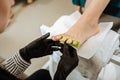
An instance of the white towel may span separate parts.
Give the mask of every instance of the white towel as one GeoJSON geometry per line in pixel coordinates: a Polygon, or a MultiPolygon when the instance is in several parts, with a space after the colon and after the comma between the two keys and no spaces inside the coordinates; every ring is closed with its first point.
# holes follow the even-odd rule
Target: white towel
{"type": "MultiPolygon", "coordinates": [[[[113,24],[113,22],[102,22],[104,23],[100,23],[99,25],[101,29],[101,31],[99,33],[92,37],[87,40],[78,50],[78,55],[84,58],[89,59],[94,55],[96,55],[94,54],[98,52],[96,51],[100,51],[105,53],[108,52],[106,53],[110,52],[111,50],[112,49],[114,49],[112,52],[113,54],[113,52],[115,49],[112,47],[115,47],[113,46],[117,44],[115,44],[114,44],[118,38],[118,34],[117,33],[110,30],[113,24]],[[105,45],[106,47],[111,48],[108,50],[103,49],[103,47],[105,46],[101,45],[101,44],[105,44],[103,43],[107,44],[105,45]],[[110,43],[112,45],[107,45],[110,43]],[[107,40],[106,42],[103,40],[107,40]],[[110,36],[108,37],[105,36],[110,36]],[[101,46],[102,46],[103,46],[102,48],[101,46]],[[109,43],[106,43],[107,42],[109,43]]],[[[80,17],[82,15],[77,11],[75,12],[70,15],[66,15],[59,18],[51,27],[46,27],[48,26],[43,25],[40,27],[42,34],[44,34],[48,32],[52,33],[51,34],[51,36],[61,34],[66,32],[80,17]]]]}
{"type": "MultiPolygon", "coordinates": [[[[85,75],[91,78],[92,77],[93,79],[96,73],[96,76],[98,72],[93,70],[97,70],[99,71],[103,65],[107,64],[114,52],[118,47],[119,45],[119,38],[118,40],[119,35],[115,32],[111,30],[110,30],[113,24],[113,22],[103,22],[99,24],[100,28],[101,29],[99,33],[94,36],[90,38],[81,46],[80,47],[77,51],[79,56],[85,58],[85,59],[89,59],[93,61],[94,64],[92,65],[97,69],[89,68],[89,66],[84,64],[84,63],[80,65],[83,66],[79,68],[82,68],[83,73],[88,72],[86,73],[86,74],[82,74],[85,75]],[[92,73],[90,74],[91,75],[87,74],[88,73],[92,73]],[[86,67],[88,69],[85,69],[86,67]],[[83,68],[84,66],[85,68],[83,68]],[[90,59],[91,58],[93,59],[90,59]]],[[[48,32],[52,33],[51,34],[50,37],[56,35],[64,33],[80,18],[81,14],[77,11],[75,12],[70,15],[65,15],[61,17],[50,27],[46,26],[47,25],[42,25],[40,28],[42,35],[48,32]]],[[[57,64],[59,62],[61,54],[58,50],[57,52],[54,52],[53,56],[51,56],[54,63],[54,60],[57,64]]],[[[50,74],[51,72],[53,77],[54,73],[54,69],[52,73],[50,70],[50,74]]],[[[68,80],[74,80],[74,78],[70,79],[68,80]]],[[[75,80],[78,80],[82,77],[79,78],[75,80]]],[[[89,62],[86,64],[90,64],[89,62]]],[[[71,73],[74,74],[75,74],[76,73],[71,73]]],[[[69,77],[71,78],[70,75],[69,77]]],[[[76,75],[72,75],[74,76],[76,75]]]]}

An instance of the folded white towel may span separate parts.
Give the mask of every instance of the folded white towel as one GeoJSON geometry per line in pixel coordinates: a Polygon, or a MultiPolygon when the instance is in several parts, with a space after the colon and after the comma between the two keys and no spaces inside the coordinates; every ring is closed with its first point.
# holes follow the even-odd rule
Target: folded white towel
{"type": "MultiPolygon", "coordinates": [[[[112,31],[113,32],[109,32],[113,24],[113,22],[102,22],[104,23],[100,23],[99,25],[101,29],[101,31],[97,34],[94,36],[90,38],[81,46],[80,47],[78,50],[78,55],[87,59],[90,59],[97,51],[102,50],[100,49],[104,47],[101,47],[101,44],[104,43],[104,40],[108,40],[106,41],[112,45],[109,45],[108,44],[109,48],[112,47],[114,47],[112,46],[116,44],[113,43],[115,43],[118,37],[118,34],[112,31]],[[108,36],[112,36],[108,38],[105,37],[108,36]],[[112,34],[108,34],[108,32],[110,33],[112,34]]],[[[46,27],[48,26],[43,25],[40,27],[41,29],[42,34],[44,34],[48,32],[52,33],[51,34],[51,36],[61,34],[66,32],[80,17],[82,15],[77,11],[73,13],[73,14],[60,17],[51,27],[46,27]]],[[[104,52],[111,52],[109,51],[104,49],[103,53],[104,52]]],[[[106,46],[107,47],[107,43],[106,46]]],[[[114,48],[110,48],[112,49],[114,48]]]]}
{"type": "MultiPolygon", "coordinates": [[[[87,40],[84,44],[77,49],[78,55],[83,58],[92,60],[94,64],[93,65],[96,69],[91,68],[90,69],[88,65],[85,65],[83,62],[83,65],[81,64],[82,67],[81,68],[85,70],[81,70],[84,72],[82,73],[86,72],[86,74],[83,74],[89,77],[93,77],[98,74],[98,72],[93,70],[96,70],[101,69],[102,66],[108,63],[108,62],[116,49],[118,48],[119,44],[119,38],[118,40],[119,35],[115,32],[111,30],[110,30],[113,24],[113,22],[103,22],[99,24],[100,28],[101,29],[99,33],[94,36],[93,36],[87,40]],[[87,73],[91,73],[90,75],[88,74],[87,73]],[[91,58],[93,59],[90,59],[91,58]],[[86,68],[83,68],[84,67],[86,68]]],[[[42,25],[40,28],[42,34],[44,34],[48,32],[52,33],[51,34],[50,37],[56,35],[64,33],[80,18],[81,14],[78,11],[74,12],[74,13],[70,15],[66,15],[61,17],[50,27],[46,26],[47,25],[42,25]]],[[[58,50],[56,53],[55,51],[52,57],[51,55],[52,60],[56,62],[57,63],[59,62],[61,54],[58,50]]],[[[53,76],[54,71],[53,69],[53,72],[49,72],[52,73],[53,76]]],[[[74,78],[73,78],[69,80],[74,80],[74,78]]],[[[77,80],[81,79],[79,78],[77,79],[75,80],[77,80]]],[[[90,64],[89,62],[86,64],[90,64]]],[[[73,74],[75,74],[74,72],[73,74]]]]}

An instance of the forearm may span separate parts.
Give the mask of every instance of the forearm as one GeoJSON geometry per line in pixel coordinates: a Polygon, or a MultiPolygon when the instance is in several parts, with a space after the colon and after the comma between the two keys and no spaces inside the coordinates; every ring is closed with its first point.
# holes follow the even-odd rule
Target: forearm
{"type": "Polygon", "coordinates": [[[10,58],[6,60],[2,63],[1,67],[9,72],[15,76],[19,76],[18,75],[23,73],[28,67],[28,66],[31,64],[23,60],[19,53],[17,52],[15,55],[10,58]]]}

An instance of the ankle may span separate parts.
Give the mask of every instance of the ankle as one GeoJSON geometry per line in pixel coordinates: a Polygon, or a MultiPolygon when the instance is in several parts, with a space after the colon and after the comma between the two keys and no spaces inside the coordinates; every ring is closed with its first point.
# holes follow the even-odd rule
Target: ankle
{"type": "Polygon", "coordinates": [[[93,26],[97,24],[98,24],[99,20],[99,18],[97,17],[86,15],[83,14],[80,19],[79,21],[81,21],[85,23],[89,24],[93,26]]]}

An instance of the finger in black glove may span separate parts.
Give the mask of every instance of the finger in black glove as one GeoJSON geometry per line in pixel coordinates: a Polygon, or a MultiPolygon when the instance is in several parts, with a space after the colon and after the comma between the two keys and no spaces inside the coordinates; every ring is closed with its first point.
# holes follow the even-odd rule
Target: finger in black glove
{"type": "Polygon", "coordinates": [[[74,49],[74,48],[70,46],[65,43],[63,46],[63,49],[60,51],[64,54],[61,56],[61,60],[60,60],[58,65],[57,70],[54,76],[54,80],[66,80],[67,77],[78,64],[79,60],[77,54],[76,49],[74,49]]]}
{"type": "Polygon", "coordinates": [[[51,39],[46,39],[49,37],[50,33],[48,33],[39,38],[33,41],[29,44],[23,48],[19,50],[19,52],[23,59],[29,62],[30,62],[30,59],[35,58],[41,57],[44,56],[49,55],[53,53],[53,51],[57,51],[59,49],[56,47],[51,47],[54,46],[60,46],[60,43],[58,41],[54,41],[51,39]]]}

